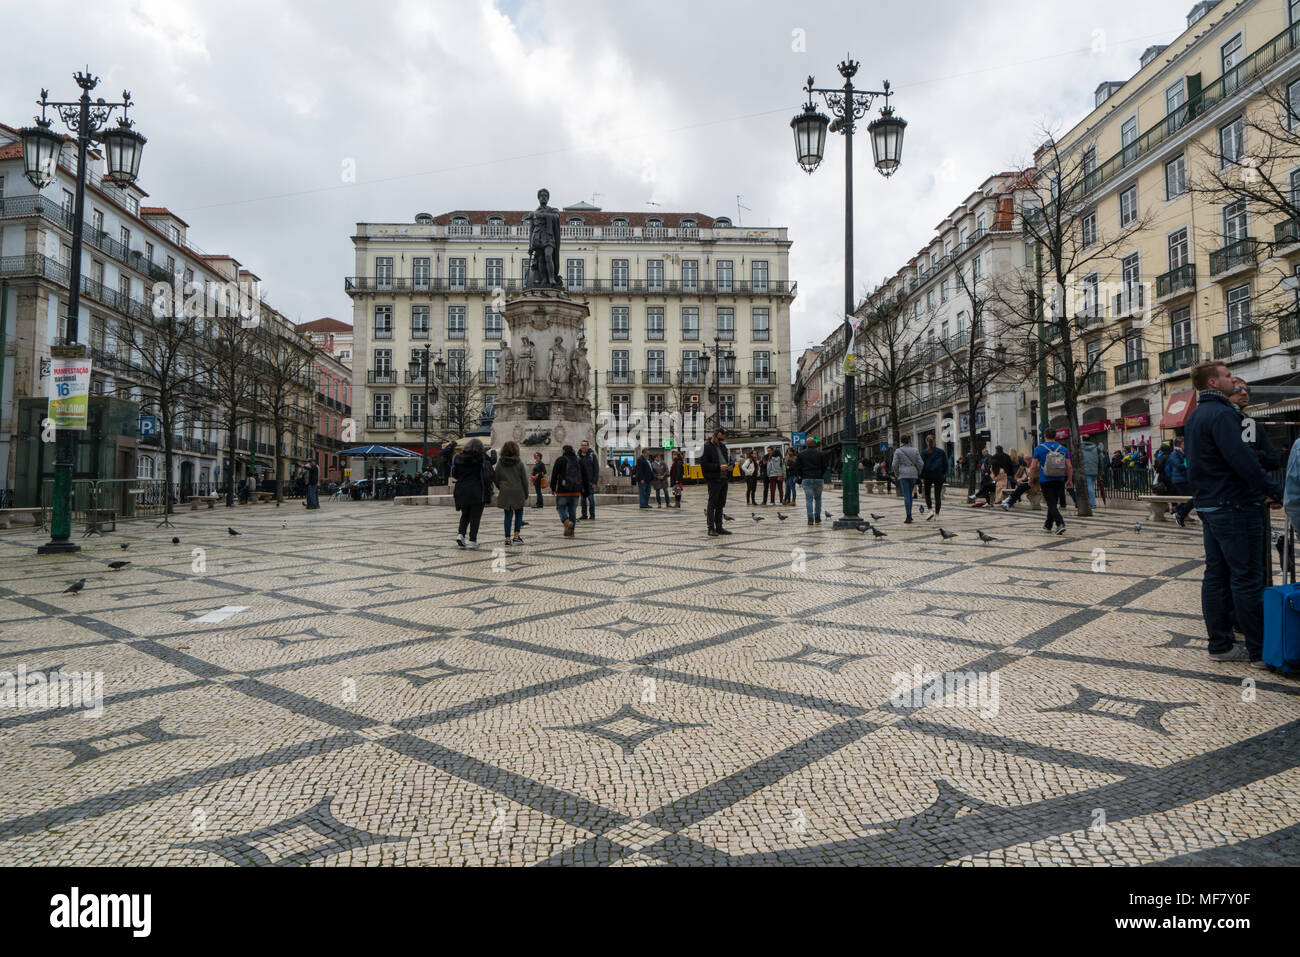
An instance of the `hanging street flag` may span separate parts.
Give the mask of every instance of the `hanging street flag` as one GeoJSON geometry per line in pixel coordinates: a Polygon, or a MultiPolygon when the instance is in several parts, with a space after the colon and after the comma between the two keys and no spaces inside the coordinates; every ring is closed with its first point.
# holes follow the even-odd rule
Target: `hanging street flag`
{"type": "Polygon", "coordinates": [[[47,390],[48,403],[47,416],[54,421],[56,429],[86,430],[88,426],[88,401],[91,373],[91,359],[82,357],[62,358],[52,355],[47,390]]]}

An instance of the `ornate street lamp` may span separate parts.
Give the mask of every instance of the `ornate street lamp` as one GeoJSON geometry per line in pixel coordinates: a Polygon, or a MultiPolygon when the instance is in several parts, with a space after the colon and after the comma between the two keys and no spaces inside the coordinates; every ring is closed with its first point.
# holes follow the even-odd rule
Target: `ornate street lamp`
{"type": "MultiPolygon", "coordinates": [[[[45,114],[52,107],[76,138],[77,151],[76,180],[65,338],[65,358],[84,357],[84,346],[77,346],[87,153],[92,142],[103,143],[108,172],[106,178],[118,186],[128,186],[136,180],[145,138],[133,129],[125,114],[132,104],[129,91],[123,91],[121,102],[110,103],[99,97],[92,102],[89,95],[100,80],[88,73],[75,73],[74,79],[83,92],[77,101],[49,101],[47,90],[41,89],[41,116],[35,118],[35,125],[21,130],[25,175],[39,191],[54,182],[64,139],[51,130],[52,120],[45,114]],[[116,109],[123,111],[117,127],[103,133],[116,109]]],[[[42,554],[80,551],[80,547],[70,540],[73,462],[75,453],[74,429],[67,426],[57,429],[50,541],[37,549],[42,554]]],[[[166,484],[170,495],[170,476],[166,484]]]]}
{"type": "MultiPolygon", "coordinates": [[[[824,154],[825,132],[837,132],[844,135],[846,152],[844,265],[845,271],[844,349],[846,358],[853,355],[853,318],[855,310],[853,283],[853,135],[857,121],[866,116],[876,97],[884,97],[885,104],[879,117],[868,125],[876,168],[885,178],[892,175],[900,165],[905,121],[889,107],[890,85],[886,80],[882,91],[865,91],[855,88],[852,81],[860,65],[848,58],[837,66],[845,82],[841,89],[816,88],[810,75],[805,88],[809,100],[790,124],[794,132],[797,163],[810,174],[818,166],[824,154]],[[835,119],[827,124],[827,118],[815,109],[813,94],[822,96],[835,119]]],[[[855,375],[845,374],[845,424],[842,434],[842,464],[841,471],[843,494],[842,517],[833,523],[836,529],[859,527],[858,425],[856,412],[855,375]]]]}

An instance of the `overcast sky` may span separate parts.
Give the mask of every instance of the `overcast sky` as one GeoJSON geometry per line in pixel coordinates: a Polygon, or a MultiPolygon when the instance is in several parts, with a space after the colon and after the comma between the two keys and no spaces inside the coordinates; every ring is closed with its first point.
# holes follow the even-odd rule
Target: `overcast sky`
{"type": "Polygon", "coordinates": [[[42,85],[62,100],[77,93],[70,74],[89,63],[106,98],[131,89],[139,128],[149,139],[140,174],[144,189],[191,224],[190,240],[207,252],[232,254],[264,279],[267,300],[295,320],[352,316],[342,279],[353,271],[352,231],[357,221],[403,221],[456,208],[529,208],[538,185],[549,186],[555,206],[593,199],[606,210],[696,211],[758,226],[787,226],[792,240],[791,275],[799,284],[790,343],[796,354],[839,322],[843,301],[843,139],[832,135],[823,167],[810,177],[795,165],[789,124],[809,72],[825,87],[841,82],[835,67],[848,51],[863,63],[857,79],[870,89],[889,78],[897,112],[909,122],[901,170],[887,181],[872,169],[868,137],[856,138],[856,281],[858,295],[898,268],[932,235],[934,226],[989,174],[1027,163],[1045,125],[1066,129],[1085,115],[1100,81],[1132,76],[1143,48],[1178,36],[1193,0],[1102,0],[1087,4],[934,0],[925,3],[638,0],[428,0],[384,3],[155,0],[45,1],[37,5],[0,0],[7,37],[0,87],[0,121],[25,126],[42,85]]]}

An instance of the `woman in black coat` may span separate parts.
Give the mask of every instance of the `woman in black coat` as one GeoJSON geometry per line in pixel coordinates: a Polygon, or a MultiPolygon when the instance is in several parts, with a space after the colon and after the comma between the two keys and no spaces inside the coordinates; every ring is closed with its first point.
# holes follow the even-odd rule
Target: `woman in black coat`
{"type": "Polygon", "coordinates": [[[454,458],[451,470],[451,478],[455,483],[453,493],[454,504],[461,514],[456,544],[461,547],[478,548],[477,534],[486,499],[491,466],[486,462],[482,442],[478,439],[471,439],[464,449],[454,458]],[[485,469],[490,471],[485,479],[485,469]]]}

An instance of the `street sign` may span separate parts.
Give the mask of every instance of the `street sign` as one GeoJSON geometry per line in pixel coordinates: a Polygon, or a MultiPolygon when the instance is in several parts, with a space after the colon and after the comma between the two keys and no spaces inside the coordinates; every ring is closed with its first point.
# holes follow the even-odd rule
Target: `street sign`
{"type": "Polygon", "coordinates": [[[662,448],[667,449],[672,449],[674,446],[673,440],[669,438],[662,439],[662,448]]]}
{"type": "Polygon", "coordinates": [[[791,445],[795,447],[806,447],[807,432],[792,432],[791,445]]]}
{"type": "Polygon", "coordinates": [[[141,414],[139,417],[139,435],[143,436],[159,435],[159,421],[157,416],[149,414],[141,414]]]}

